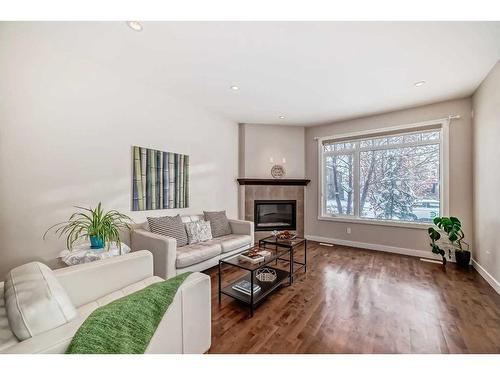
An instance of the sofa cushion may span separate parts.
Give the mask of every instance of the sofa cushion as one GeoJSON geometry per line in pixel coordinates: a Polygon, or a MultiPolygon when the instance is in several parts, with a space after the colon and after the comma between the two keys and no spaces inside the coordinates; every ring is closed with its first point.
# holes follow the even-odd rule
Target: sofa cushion
{"type": "Polygon", "coordinates": [[[189,244],[192,244],[205,241],[212,239],[212,235],[211,231],[210,222],[202,220],[192,222],[188,222],[184,224],[188,236],[188,240],[189,244]]]}
{"type": "Polygon", "coordinates": [[[212,258],[221,254],[221,245],[210,240],[211,241],[202,242],[190,245],[185,246],[177,249],[176,268],[182,268],[187,267],[204,261],[212,258]]]}
{"type": "Polygon", "coordinates": [[[5,349],[19,342],[19,341],[14,335],[9,325],[7,314],[5,307],[4,292],[4,287],[3,283],[0,283],[0,352],[5,349]]]}
{"type": "Polygon", "coordinates": [[[187,245],[188,239],[184,224],[180,215],[172,217],[168,216],[160,217],[147,217],[148,222],[150,231],[153,233],[166,236],[175,238],[177,241],[177,246],[180,247],[187,245]]]}
{"type": "Polygon", "coordinates": [[[67,323],[76,317],[77,312],[65,290],[61,285],[51,270],[45,265],[39,262],[31,262],[18,267],[11,270],[7,276],[4,286],[5,305],[10,326],[15,336],[22,341],[67,323]]]}
{"type": "Polygon", "coordinates": [[[226,215],[226,211],[208,212],[204,211],[205,220],[210,221],[212,233],[213,238],[215,238],[230,234],[232,233],[230,225],[226,215]]]}
{"type": "Polygon", "coordinates": [[[251,245],[252,240],[250,235],[236,234],[229,234],[231,235],[226,235],[212,240],[212,241],[220,244],[222,248],[222,253],[226,253],[237,249],[247,245],[251,245]]]}

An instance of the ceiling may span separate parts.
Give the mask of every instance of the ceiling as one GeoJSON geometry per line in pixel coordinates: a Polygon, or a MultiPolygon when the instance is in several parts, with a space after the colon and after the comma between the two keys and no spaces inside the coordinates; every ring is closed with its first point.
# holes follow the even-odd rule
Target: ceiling
{"type": "Polygon", "coordinates": [[[314,125],[409,107],[471,95],[500,57],[500,22],[144,22],[142,32],[132,31],[124,22],[35,23],[38,35],[50,35],[56,45],[58,40],[65,40],[65,55],[71,50],[85,53],[86,59],[108,67],[113,72],[142,82],[167,94],[203,107],[235,122],[298,125],[314,125]],[[414,82],[425,80],[427,84],[415,88],[414,82]],[[238,85],[239,91],[231,90],[231,85],[238,85]]]}

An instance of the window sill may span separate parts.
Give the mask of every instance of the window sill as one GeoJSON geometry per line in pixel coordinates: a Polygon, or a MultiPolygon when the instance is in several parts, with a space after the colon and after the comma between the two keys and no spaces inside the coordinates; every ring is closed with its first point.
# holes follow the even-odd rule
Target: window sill
{"type": "Polygon", "coordinates": [[[372,219],[353,218],[347,217],[342,217],[322,216],[318,216],[318,220],[325,221],[331,221],[340,222],[353,223],[373,225],[382,226],[399,227],[415,229],[420,229],[425,230],[434,225],[431,223],[421,223],[405,222],[385,220],[384,221],[372,219]]]}

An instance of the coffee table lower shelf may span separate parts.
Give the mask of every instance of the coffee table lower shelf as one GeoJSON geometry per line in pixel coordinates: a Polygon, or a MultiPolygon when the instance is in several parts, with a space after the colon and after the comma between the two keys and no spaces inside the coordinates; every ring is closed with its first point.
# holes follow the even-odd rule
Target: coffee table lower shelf
{"type": "Polygon", "coordinates": [[[267,267],[275,270],[277,277],[273,282],[262,282],[254,277],[254,284],[260,286],[261,290],[253,295],[253,304],[251,296],[246,294],[242,292],[236,291],[231,287],[241,280],[246,280],[250,283],[250,278],[252,273],[250,273],[227,286],[221,289],[220,292],[223,294],[231,297],[250,306],[253,314],[253,307],[263,300],[267,296],[277,289],[285,280],[290,280],[290,273],[287,271],[272,267],[267,267]]]}

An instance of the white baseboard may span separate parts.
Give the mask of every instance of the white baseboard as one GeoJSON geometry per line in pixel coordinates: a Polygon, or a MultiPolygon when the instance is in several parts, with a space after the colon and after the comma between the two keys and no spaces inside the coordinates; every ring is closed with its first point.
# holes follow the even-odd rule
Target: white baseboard
{"type": "MultiPolygon", "coordinates": [[[[331,238],[312,235],[305,235],[306,239],[314,241],[347,246],[392,253],[393,253],[431,259],[441,260],[441,256],[434,254],[429,251],[396,247],[377,244],[368,243],[331,238]]],[[[500,283],[492,276],[478,263],[472,258],[472,265],[478,272],[499,295],[500,293],[500,283]]]]}
{"type": "Polygon", "coordinates": [[[488,283],[499,295],[500,293],[500,282],[498,281],[481,266],[476,260],[472,259],[472,264],[473,266],[477,271],[488,283]]]}
{"type": "Polygon", "coordinates": [[[434,254],[430,250],[428,251],[405,248],[376,244],[345,240],[312,235],[306,235],[305,237],[309,240],[320,242],[330,243],[340,245],[361,248],[405,255],[413,256],[421,258],[427,258],[432,259],[441,260],[441,256],[434,254]]]}

